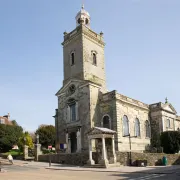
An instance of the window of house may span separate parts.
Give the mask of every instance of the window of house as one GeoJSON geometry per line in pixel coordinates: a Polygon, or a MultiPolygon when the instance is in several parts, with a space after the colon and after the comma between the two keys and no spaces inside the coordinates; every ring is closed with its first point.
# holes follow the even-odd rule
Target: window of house
{"type": "Polygon", "coordinates": [[[97,58],[96,53],[93,53],[93,65],[97,65],[97,58]]]}
{"type": "Polygon", "coordinates": [[[106,114],[103,118],[103,127],[106,128],[110,129],[111,128],[110,125],[110,117],[107,115],[106,114]]]}
{"type": "Polygon", "coordinates": [[[73,51],[71,54],[71,65],[72,67],[75,63],[75,53],[73,51]]]}
{"type": "Polygon", "coordinates": [[[127,117],[128,116],[123,116],[123,136],[125,136],[129,135],[129,121],[127,117]]]}
{"type": "Polygon", "coordinates": [[[135,136],[140,137],[140,122],[138,118],[136,118],[135,121],[135,136]]]}
{"type": "Polygon", "coordinates": [[[145,124],[145,128],[146,138],[150,138],[150,124],[148,120],[146,120],[145,124]]]}
{"type": "Polygon", "coordinates": [[[5,124],[5,120],[4,119],[0,119],[0,124],[5,124]]]}
{"type": "Polygon", "coordinates": [[[169,128],[170,128],[170,119],[167,119],[166,122],[166,127],[169,128]]]}

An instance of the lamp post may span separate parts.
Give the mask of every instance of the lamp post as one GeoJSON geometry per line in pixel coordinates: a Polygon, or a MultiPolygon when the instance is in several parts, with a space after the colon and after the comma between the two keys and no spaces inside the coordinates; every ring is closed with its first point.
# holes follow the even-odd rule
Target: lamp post
{"type": "Polygon", "coordinates": [[[131,138],[136,138],[138,136],[131,136],[129,132],[129,134],[122,137],[129,137],[129,150],[130,148],[129,156],[130,166],[132,166],[132,162],[131,153],[131,138]]]}

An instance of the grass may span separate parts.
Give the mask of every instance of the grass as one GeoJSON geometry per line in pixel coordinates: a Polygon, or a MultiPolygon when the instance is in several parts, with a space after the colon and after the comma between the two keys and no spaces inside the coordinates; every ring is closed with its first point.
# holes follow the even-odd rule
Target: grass
{"type": "Polygon", "coordinates": [[[7,157],[10,153],[12,156],[18,156],[23,154],[23,152],[21,152],[18,150],[10,150],[9,152],[3,153],[3,155],[7,155],[7,157]]]}

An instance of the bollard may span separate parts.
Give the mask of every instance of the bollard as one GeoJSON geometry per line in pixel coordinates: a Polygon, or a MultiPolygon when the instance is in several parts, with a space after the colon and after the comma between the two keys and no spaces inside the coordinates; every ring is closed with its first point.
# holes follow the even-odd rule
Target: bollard
{"type": "Polygon", "coordinates": [[[49,155],[49,168],[51,165],[51,155],[49,155]]]}

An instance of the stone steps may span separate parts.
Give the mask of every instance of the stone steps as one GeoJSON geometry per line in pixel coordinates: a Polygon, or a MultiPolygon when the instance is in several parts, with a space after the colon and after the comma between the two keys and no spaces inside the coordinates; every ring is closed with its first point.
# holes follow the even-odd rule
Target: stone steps
{"type": "Polygon", "coordinates": [[[104,165],[98,164],[90,165],[86,165],[83,167],[88,168],[109,168],[116,167],[120,167],[121,166],[120,163],[116,163],[114,164],[108,164],[108,166],[107,167],[104,165]]]}

